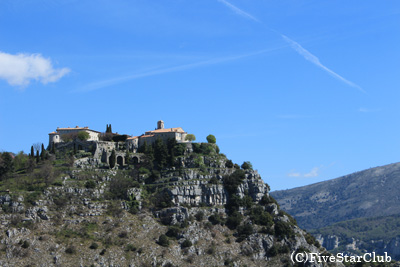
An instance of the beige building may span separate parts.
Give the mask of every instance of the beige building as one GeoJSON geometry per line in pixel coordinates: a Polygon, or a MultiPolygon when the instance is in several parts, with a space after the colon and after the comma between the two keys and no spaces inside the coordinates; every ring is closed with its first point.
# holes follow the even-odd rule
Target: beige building
{"type": "Polygon", "coordinates": [[[86,141],[99,141],[100,133],[100,132],[92,130],[87,127],[81,127],[77,126],[74,128],[69,128],[71,127],[65,128],[61,128],[57,127],[56,131],[54,132],[49,133],[49,146],[50,148],[53,143],[58,143],[63,142],[62,137],[65,134],[78,133],[82,131],[86,131],[89,135],[89,137],[86,141]]]}
{"type": "Polygon", "coordinates": [[[187,133],[181,127],[171,128],[164,128],[164,122],[161,120],[157,122],[157,128],[154,130],[145,132],[145,134],[138,137],[138,147],[140,147],[146,141],[147,144],[151,144],[155,142],[159,138],[165,142],[169,139],[173,138],[174,139],[178,142],[188,142],[185,140],[187,133]]]}
{"type": "MultiPolygon", "coordinates": [[[[165,142],[172,138],[173,139],[180,143],[188,141],[185,140],[187,133],[181,127],[171,128],[164,128],[164,122],[161,120],[157,122],[157,129],[150,131],[146,131],[144,135],[139,136],[129,137],[125,140],[126,148],[131,152],[136,153],[137,149],[144,144],[145,141],[148,144],[152,144],[159,138],[165,142]]],[[[62,137],[65,134],[78,133],[82,131],[86,131],[89,135],[88,141],[99,141],[101,132],[89,129],[88,127],[81,127],[77,126],[74,128],[59,128],[54,132],[49,133],[49,147],[51,147],[53,143],[58,143],[63,142],[62,137]]]]}

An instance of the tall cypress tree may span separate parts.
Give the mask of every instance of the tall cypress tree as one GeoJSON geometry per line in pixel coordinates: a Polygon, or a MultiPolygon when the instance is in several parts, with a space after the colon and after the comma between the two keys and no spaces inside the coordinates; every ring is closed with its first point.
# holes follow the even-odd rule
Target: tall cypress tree
{"type": "Polygon", "coordinates": [[[39,150],[37,150],[36,153],[36,163],[39,163],[40,159],[39,154],[39,150]]]}
{"type": "Polygon", "coordinates": [[[31,147],[31,150],[30,157],[33,159],[35,155],[34,152],[33,144],[31,147]]]}
{"type": "Polygon", "coordinates": [[[45,152],[44,145],[42,142],[41,149],[40,157],[42,161],[45,159],[45,152]]]}
{"type": "Polygon", "coordinates": [[[116,154],[115,150],[112,150],[111,157],[110,155],[109,161],[109,165],[111,169],[115,167],[116,161],[116,154]]]}

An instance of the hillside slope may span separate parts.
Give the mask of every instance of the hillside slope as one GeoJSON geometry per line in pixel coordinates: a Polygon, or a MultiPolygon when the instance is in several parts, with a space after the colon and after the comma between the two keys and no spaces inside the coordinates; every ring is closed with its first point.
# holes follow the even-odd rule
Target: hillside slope
{"type": "Polygon", "coordinates": [[[269,188],[250,164],[240,167],[221,154],[216,144],[183,144],[173,143],[168,147],[158,141],[154,146],[147,145],[143,153],[126,154],[127,164],[113,167],[97,162],[89,152],[68,150],[68,145],[52,154],[35,159],[20,154],[14,158],[14,164],[27,159],[27,167],[13,170],[11,159],[8,171],[0,180],[0,261],[0,266],[291,266],[290,254],[294,252],[326,253],[313,236],[300,229],[292,217],[279,209],[275,200],[269,197],[269,188]],[[134,156],[140,158],[140,162],[131,160],[134,156]]]}
{"type": "Polygon", "coordinates": [[[335,179],[293,189],[271,192],[271,194],[278,202],[281,208],[295,217],[300,227],[307,229],[314,229],[328,226],[336,222],[359,218],[383,216],[400,214],[400,163],[395,163],[358,172],[335,179]]]}

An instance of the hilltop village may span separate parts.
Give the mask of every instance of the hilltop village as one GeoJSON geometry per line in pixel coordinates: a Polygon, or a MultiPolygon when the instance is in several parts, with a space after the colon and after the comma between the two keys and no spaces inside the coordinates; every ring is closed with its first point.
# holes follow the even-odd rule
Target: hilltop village
{"type": "Polygon", "coordinates": [[[0,266],[174,266],[292,266],[290,256],[296,252],[327,253],[312,236],[300,229],[290,215],[279,209],[279,205],[269,194],[270,189],[249,161],[239,165],[220,152],[215,136],[209,135],[206,143],[197,143],[193,134],[189,134],[181,128],[164,128],[164,121],[158,121],[156,129],[147,131],[138,137],[114,133],[108,124],[104,133],[86,127],[60,128],[49,134],[49,143],[47,151],[42,144],[40,156],[38,147],[35,155],[33,145],[30,155],[20,153],[13,158],[9,153],[2,153],[3,166],[9,166],[0,178],[0,235],[0,266]]]}
{"type": "Polygon", "coordinates": [[[192,139],[187,137],[193,136],[184,131],[181,127],[169,128],[164,128],[164,121],[161,120],[157,122],[157,127],[153,130],[147,131],[143,134],[139,136],[122,135],[112,132],[111,125],[107,125],[107,129],[104,133],[90,129],[89,127],[81,127],[77,126],[73,128],[57,128],[56,131],[49,133],[49,143],[48,148],[54,151],[60,149],[64,151],[70,149],[78,151],[92,152],[94,162],[109,164],[111,155],[115,151],[116,162],[120,167],[124,166],[129,159],[136,163],[140,162],[140,155],[137,150],[142,146],[153,145],[159,139],[166,144],[170,140],[174,140],[178,143],[189,143],[192,139]]]}

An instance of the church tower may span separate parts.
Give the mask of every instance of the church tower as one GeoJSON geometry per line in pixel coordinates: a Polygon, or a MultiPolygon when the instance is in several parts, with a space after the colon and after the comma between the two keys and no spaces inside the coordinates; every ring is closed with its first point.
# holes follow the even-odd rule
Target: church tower
{"type": "Polygon", "coordinates": [[[157,122],[157,129],[164,129],[164,122],[161,120],[157,122]]]}

